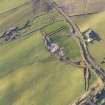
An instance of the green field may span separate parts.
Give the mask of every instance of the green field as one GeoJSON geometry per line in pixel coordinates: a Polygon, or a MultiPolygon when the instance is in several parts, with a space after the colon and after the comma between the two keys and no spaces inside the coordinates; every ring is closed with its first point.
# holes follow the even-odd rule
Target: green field
{"type": "MultiPolygon", "coordinates": [[[[20,37],[15,40],[8,42],[6,42],[2,40],[0,44],[0,105],[67,105],[71,103],[72,102],[84,92],[84,81],[82,69],[74,67],[70,65],[60,61],[53,56],[51,56],[45,48],[43,40],[42,35],[40,31],[32,32],[37,27],[42,26],[49,23],[48,16],[51,15],[58,15],[55,12],[48,15],[44,15],[34,20],[31,26],[25,29],[21,33],[22,35],[22,33],[26,34],[20,37]]],[[[68,32],[68,27],[64,21],[59,20],[60,22],[51,23],[51,25],[44,27],[43,31],[51,32],[55,30],[57,28],[61,27],[62,25],[65,26],[65,32],[62,33],[60,32],[54,35],[53,40],[57,41],[58,43],[66,49],[68,54],[72,59],[76,59],[80,57],[79,47],[78,46],[73,38],[71,37],[66,36],[68,32]]],[[[24,25],[26,21],[32,19],[32,10],[31,5],[27,5],[19,9],[14,12],[9,12],[0,16],[0,33],[4,32],[7,29],[12,26],[18,26],[16,25],[22,26],[24,25]],[[4,15],[8,14],[6,17],[4,15]]],[[[5,7],[5,5],[7,9],[11,9],[9,5],[13,5],[14,6],[20,5],[20,2],[16,2],[16,0],[13,2],[17,4],[12,4],[7,4],[6,0],[3,0],[6,2],[0,1],[0,3],[4,3],[5,7]]],[[[93,76],[90,82],[91,83],[95,82],[95,77],[93,76]]],[[[1,12],[4,11],[2,8],[1,12]]]]}
{"type": "Polygon", "coordinates": [[[73,60],[78,60],[80,58],[80,54],[79,45],[78,47],[76,40],[71,36],[70,38],[70,32],[69,34],[70,30],[68,27],[67,23],[64,21],[59,21],[61,22],[56,22],[56,23],[44,28],[43,31],[48,33],[53,32],[57,29],[61,27],[64,27],[64,31],[59,32],[54,34],[54,35],[51,36],[52,39],[56,42],[62,47],[64,47],[66,53],[69,58],[73,60]]]}
{"type": "Polygon", "coordinates": [[[32,19],[32,8],[30,4],[26,5],[28,4],[25,5],[22,7],[18,9],[11,11],[9,11],[5,13],[2,14],[4,15],[0,15],[0,33],[3,32],[10,27],[17,26],[19,25],[20,26],[24,24],[27,20],[32,19]]]}
{"type": "MultiPolygon", "coordinates": [[[[100,41],[94,41],[94,43],[93,44],[89,44],[89,46],[88,46],[90,51],[92,55],[93,56],[94,56],[99,63],[102,61],[105,56],[105,49],[104,51],[105,47],[105,28],[104,30],[105,22],[105,12],[103,12],[93,15],[87,16],[83,17],[85,16],[78,17],[78,19],[76,18],[75,20],[76,22],[79,26],[82,32],[88,29],[89,28],[93,29],[96,33],[97,31],[98,36],[99,35],[101,39],[100,41]]],[[[103,66],[105,66],[104,64],[103,66]]]]}
{"type": "Polygon", "coordinates": [[[21,5],[25,3],[25,0],[0,0],[0,13],[4,12],[8,10],[16,7],[21,5]]]}
{"type": "Polygon", "coordinates": [[[79,96],[82,91],[83,93],[84,88],[83,83],[83,79],[82,72],[77,70],[79,69],[60,62],[53,57],[51,57],[45,49],[43,45],[42,36],[39,32],[35,32],[37,33],[30,34],[30,37],[26,37],[15,41],[3,46],[1,46],[0,51],[0,86],[1,84],[0,91],[0,95],[1,93],[0,99],[0,103],[3,105],[23,105],[23,104],[27,105],[31,104],[36,105],[44,105],[48,104],[53,105],[62,105],[67,104],[74,100],[77,96],[79,96]],[[76,82],[78,79],[78,83],[76,82]]]}

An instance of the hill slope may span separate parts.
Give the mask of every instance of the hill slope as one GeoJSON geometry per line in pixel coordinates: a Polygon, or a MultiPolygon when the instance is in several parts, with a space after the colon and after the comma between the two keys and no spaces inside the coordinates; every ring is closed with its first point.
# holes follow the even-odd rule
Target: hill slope
{"type": "Polygon", "coordinates": [[[48,104],[53,105],[62,105],[67,104],[74,100],[77,96],[79,96],[83,89],[83,79],[81,71],[78,71],[78,69],[69,65],[62,63],[49,55],[45,49],[43,45],[41,33],[37,32],[35,33],[34,33],[28,37],[14,41],[5,45],[0,47],[0,86],[1,84],[0,91],[0,95],[1,93],[0,99],[0,103],[3,105],[30,105],[44,105],[48,104]],[[76,82],[78,79],[78,83],[76,82]]]}
{"type": "MultiPolygon", "coordinates": [[[[92,44],[89,44],[89,48],[91,53],[97,60],[98,62],[99,60],[99,63],[102,61],[105,56],[105,49],[104,51],[105,45],[105,28],[104,30],[105,24],[105,11],[103,12],[101,12],[97,14],[88,16],[84,16],[78,17],[75,19],[74,18],[75,21],[79,26],[82,32],[88,29],[89,28],[93,29],[99,36],[101,39],[100,41],[96,41],[92,44]]],[[[105,68],[105,65],[103,65],[104,66],[105,68]]]]}
{"type": "MultiPolygon", "coordinates": [[[[84,83],[82,69],[74,67],[68,64],[66,64],[58,60],[54,57],[49,54],[45,48],[43,42],[42,38],[42,34],[38,31],[36,32],[31,32],[25,36],[21,36],[15,40],[7,42],[3,40],[1,44],[1,39],[0,42],[0,105],[67,105],[75,100],[80,94],[84,92],[84,83]]],[[[7,17],[4,17],[6,16],[0,18],[0,32],[3,32],[12,26],[22,25],[28,20],[32,17],[30,11],[31,11],[30,6],[28,8],[27,6],[22,9],[18,10],[13,13],[8,13],[7,17]]],[[[44,19],[42,16],[38,21],[35,20],[31,27],[26,30],[26,32],[29,31],[33,31],[31,30],[35,28],[35,26],[44,25],[42,21],[47,20],[45,15],[44,19]]],[[[71,39],[69,40],[68,36],[67,39],[62,41],[65,48],[67,48],[71,50],[70,48],[77,48],[77,46],[72,47],[74,43],[75,42],[71,39]]],[[[91,81],[91,83],[93,83],[95,78],[93,77],[91,81]]],[[[52,29],[51,26],[48,30],[52,29]]],[[[55,39],[58,41],[57,36],[55,39]]],[[[63,39],[61,37],[60,41],[63,39]]],[[[76,52],[76,53],[78,57],[78,53],[76,52]]],[[[24,30],[23,33],[25,33],[24,30]]],[[[74,50],[75,51],[78,49],[74,50]]]]}

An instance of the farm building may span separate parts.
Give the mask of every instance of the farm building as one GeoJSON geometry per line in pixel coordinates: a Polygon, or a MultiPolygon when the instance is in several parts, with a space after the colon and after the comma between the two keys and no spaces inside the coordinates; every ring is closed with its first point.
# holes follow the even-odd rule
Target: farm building
{"type": "Polygon", "coordinates": [[[99,39],[98,35],[95,31],[91,29],[87,29],[87,30],[83,32],[84,38],[88,43],[94,41],[94,40],[98,40],[99,39]]]}
{"type": "Polygon", "coordinates": [[[7,42],[8,41],[12,39],[15,39],[18,34],[17,31],[17,27],[10,27],[9,29],[4,32],[3,33],[1,37],[0,38],[4,38],[7,42]]]}

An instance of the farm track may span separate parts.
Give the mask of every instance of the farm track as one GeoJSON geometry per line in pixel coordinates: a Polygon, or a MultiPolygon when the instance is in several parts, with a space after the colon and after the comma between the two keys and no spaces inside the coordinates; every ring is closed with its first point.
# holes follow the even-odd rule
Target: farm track
{"type": "MultiPolygon", "coordinates": [[[[88,50],[87,44],[86,43],[82,36],[82,34],[79,28],[72,20],[69,16],[65,14],[65,12],[61,9],[60,9],[56,3],[56,2],[53,1],[53,3],[52,1],[53,5],[59,13],[63,16],[65,20],[69,25],[69,27],[72,26],[72,33],[71,31],[72,35],[74,35],[76,39],[77,40],[79,41],[78,45],[79,44],[81,55],[83,60],[86,67],[85,67],[87,71],[90,69],[95,72],[95,73],[99,78],[100,76],[100,78],[103,82],[103,87],[105,84],[105,72],[103,68],[101,68],[99,64],[95,62],[95,60],[92,56],[88,50]]],[[[89,103],[91,105],[95,105],[94,102],[90,101],[92,100],[88,101],[87,98],[89,95],[90,93],[92,97],[93,96],[94,96],[95,93],[99,93],[101,91],[99,90],[95,90],[94,93],[91,89],[89,93],[83,100],[84,101],[85,99],[86,103],[84,104],[89,103]]],[[[77,103],[72,104],[75,105],[81,105],[81,101],[80,103],[78,103],[79,101],[78,99],[77,103]]],[[[86,79],[85,83],[87,82],[89,78],[87,78],[87,81],[86,79]]],[[[103,90],[104,86],[103,88],[100,90],[103,90]]],[[[86,88],[86,83],[85,86],[86,88]]],[[[98,88],[100,88],[99,86],[98,88]]],[[[87,85],[88,87],[88,84],[87,85]]]]}
{"type": "Polygon", "coordinates": [[[88,68],[92,67],[90,68],[94,69],[94,71],[102,80],[103,81],[105,82],[105,75],[104,70],[98,65],[100,64],[98,64],[94,61],[92,56],[91,56],[89,52],[85,41],[82,36],[82,34],[79,28],[72,20],[69,16],[65,14],[65,12],[61,9],[60,9],[56,3],[56,2],[53,1],[52,3],[55,8],[64,18],[69,25],[70,26],[72,26],[72,33],[76,38],[77,39],[79,40],[80,49],[81,51],[81,55],[83,59],[87,69],[88,66],[88,68]]]}
{"type": "MultiPolygon", "coordinates": [[[[86,67],[77,63],[79,61],[73,61],[69,59],[67,59],[62,61],[65,62],[67,64],[69,64],[73,66],[81,68],[85,68],[86,67]]],[[[59,28],[53,32],[49,33],[46,33],[41,30],[42,31],[40,31],[45,38],[47,36],[48,37],[52,36],[56,33],[64,30],[64,27],[63,26],[59,28]]],[[[42,29],[43,29],[43,28],[42,27],[42,29]]]]}
{"type": "MultiPolygon", "coordinates": [[[[86,15],[87,15],[90,13],[84,14],[80,14],[71,16],[67,16],[61,9],[60,10],[58,6],[57,8],[57,6],[54,2],[54,5],[61,15],[63,15],[67,22],[69,26],[72,26],[72,35],[76,37],[75,38],[79,40],[79,44],[82,58],[83,58],[85,66],[80,66],[75,63],[75,62],[68,60],[67,60],[63,62],[73,65],[71,66],[75,66],[81,68],[86,68],[87,73],[89,71],[89,67],[90,68],[94,69],[94,72],[101,78],[104,83],[105,81],[105,73],[103,69],[96,63],[94,59],[89,52],[86,44],[84,39],[82,38],[82,34],[80,30],[79,31],[79,27],[72,21],[73,20],[69,18],[75,16],[79,16],[83,15],[81,16],[86,15]]],[[[39,28],[35,29],[30,32],[23,34],[26,35],[27,35],[34,32],[39,31],[43,28],[48,26],[52,24],[52,23],[45,25],[39,28]]],[[[22,6],[25,6],[23,5],[19,6],[19,7],[9,10],[12,11],[16,10],[22,6]]],[[[35,17],[38,17],[43,16],[41,15],[37,16],[35,17]]],[[[92,13],[90,14],[95,14],[96,13],[92,13]]],[[[88,86],[84,86],[87,87],[88,89],[88,86]]],[[[1,12],[0,16],[2,14],[1,12]]],[[[5,13],[8,11],[4,12],[5,13]]],[[[88,78],[84,78],[86,79],[88,78]]],[[[87,81],[89,80],[85,80],[87,81]]]]}

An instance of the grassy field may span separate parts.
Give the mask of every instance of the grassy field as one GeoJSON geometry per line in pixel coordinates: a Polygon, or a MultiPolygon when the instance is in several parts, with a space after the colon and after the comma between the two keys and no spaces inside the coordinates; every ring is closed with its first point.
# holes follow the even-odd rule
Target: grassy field
{"type": "Polygon", "coordinates": [[[30,19],[32,19],[33,14],[32,13],[32,8],[30,4],[26,5],[24,5],[24,6],[16,10],[5,12],[7,13],[3,13],[3,15],[0,15],[0,32],[3,32],[10,27],[16,26],[20,25],[20,26],[24,24],[25,24],[26,21],[30,19]]]}
{"type": "Polygon", "coordinates": [[[82,91],[83,93],[84,88],[83,83],[83,78],[82,73],[79,69],[66,64],[62,63],[49,55],[45,49],[43,45],[42,36],[39,32],[35,32],[37,33],[30,34],[30,37],[24,37],[23,39],[19,39],[17,40],[7,44],[0,47],[0,86],[1,84],[0,91],[0,103],[3,105],[24,105],[22,104],[29,105],[44,105],[48,104],[53,105],[62,105],[67,104],[74,100],[77,96],[79,96],[82,91]],[[78,83],[76,82],[78,79],[78,83]]]}
{"type": "Polygon", "coordinates": [[[23,0],[0,0],[0,13],[4,12],[10,9],[14,8],[23,4],[27,1],[23,0]]]}
{"type": "MultiPolygon", "coordinates": [[[[78,96],[84,92],[84,82],[82,69],[78,68],[72,66],[59,61],[54,57],[49,54],[45,48],[44,45],[42,38],[42,34],[38,31],[29,34],[25,36],[21,37],[16,40],[9,42],[5,42],[4,40],[3,44],[0,44],[0,105],[67,105],[74,101],[78,96]]],[[[30,10],[30,5],[23,7],[12,13],[8,13],[7,17],[3,18],[3,16],[0,17],[0,32],[2,32],[12,26],[22,25],[28,20],[33,17],[32,16],[32,11],[30,15],[31,8],[30,10]]],[[[72,40],[65,36],[66,32],[62,33],[59,33],[55,35],[54,40],[58,41],[60,45],[66,48],[67,48],[68,55],[73,58],[78,58],[79,56],[79,51],[78,47],[75,43],[75,41],[72,37],[72,40]],[[62,35],[62,37],[59,36],[62,35]]],[[[35,20],[34,19],[32,26],[27,29],[29,32],[33,30],[37,26],[45,24],[47,20],[47,15],[45,15],[35,20]]],[[[59,22],[47,27],[43,30],[50,32],[54,30],[62,25],[65,25],[65,23],[59,22]]],[[[94,83],[95,77],[92,77],[90,83],[94,83]]],[[[9,8],[9,4],[7,5],[6,0],[5,0],[4,5],[5,3],[8,10],[9,8]]],[[[65,28],[68,33],[68,29],[66,25],[65,28]]],[[[14,6],[18,6],[18,1],[16,5],[14,3],[14,6]]],[[[1,11],[2,12],[3,8],[1,11]]]]}
{"type": "MultiPolygon", "coordinates": [[[[105,56],[105,49],[104,51],[105,47],[105,28],[104,30],[105,24],[105,12],[101,12],[101,13],[93,15],[82,17],[79,18],[74,21],[77,22],[82,32],[89,28],[90,28],[97,32],[101,39],[100,41],[96,41],[92,44],[89,44],[89,48],[92,55],[96,58],[99,63],[102,61],[105,56]]],[[[104,64],[103,66],[105,66],[104,64]]]]}
{"type": "Polygon", "coordinates": [[[79,46],[77,44],[76,40],[72,37],[70,37],[70,33],[69,35],[70,29],[68,27],[66,22],[64,21],[59,21],[61,22],[56,22],[56,23],[44,28],[43,31],[47,32],[48,33],[53,32],[57,29],[61,27],[64,27],[64,31],[63,31],[56,33],[50,37],[54,40],[52,41],[58,42],[58,44],[62,47],[64,47],[65,51],[66,52],[68,57],[73,60],[78,60],[80,57],[80,53],[79,46]]]}

